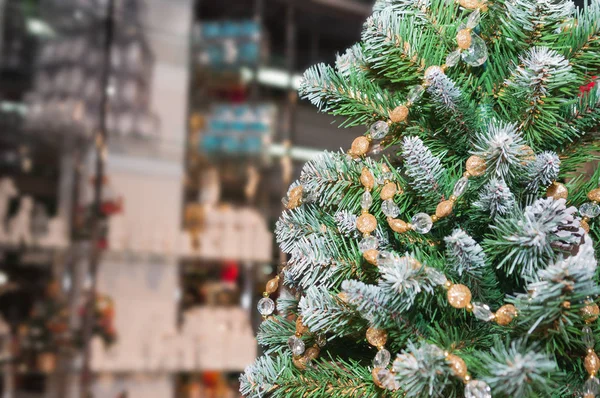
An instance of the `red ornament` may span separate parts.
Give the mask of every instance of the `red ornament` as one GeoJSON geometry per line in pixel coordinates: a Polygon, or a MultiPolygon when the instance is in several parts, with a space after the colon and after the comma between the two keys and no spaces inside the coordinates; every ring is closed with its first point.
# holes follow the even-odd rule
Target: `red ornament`
{"type": "Polygon", "coordinates": [[[239,267],[237,263],[232,261],[228,261],[224,263],[221,273],[221,280],[225,282],[236,282],[239,276],[239,267]]]}
{"type": "Polygon", "coordinates": [[[580,86],[579,90],[580,92],[579,96],[581,97],[584,94],[589,92],[595,87],[596,83],[597,76],[592,76],[591,78],[592,80],[588,83],[584,85],[580,86]]]}

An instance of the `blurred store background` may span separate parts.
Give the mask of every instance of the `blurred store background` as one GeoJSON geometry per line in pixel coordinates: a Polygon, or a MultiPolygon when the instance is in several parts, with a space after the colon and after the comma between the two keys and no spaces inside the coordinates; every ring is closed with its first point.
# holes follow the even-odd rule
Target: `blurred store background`
{"type": "Polygon", "coordinates": [[[0,0],[0,396],[4,398],[165,398],[238,397],[237,375],[260,353],[254,336],[260,317],[255,308],[267,281],[273,277],[282,261],[271,232],[283,206],[281,199],[304,163],[320,151],[347,147],[358,132],[336,128],[341,121],[319,113],[295,93],[304,69],[317,62],[335,63],[335,55],[359,40],[362,23],[371,12],[371,0],[0,0]]]}

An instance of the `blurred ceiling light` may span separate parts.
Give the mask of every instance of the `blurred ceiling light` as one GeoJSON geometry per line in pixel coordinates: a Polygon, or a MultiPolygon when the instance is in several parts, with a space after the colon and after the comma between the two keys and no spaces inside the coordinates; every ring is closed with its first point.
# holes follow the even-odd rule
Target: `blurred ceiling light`
{"type": "MultiPolygon", "coordinates": [[[[289,155],[293,160],[304,161],[308,161],[314,159],[318,155],[322,153],[322,150],[318,149],[314,149],[301,147],[291,147],[289,150],[289,155]]],[[[269,148],[269,155],[276,157],[283,157],[286,153],[287,148],[281,144],[272,144],[269,148]]]]}
{"type": "MultiPolygon", "coordinates": [[[[290,74],[281,69],[266,67],[262,67],[258,69],[258,82],[267,86],[275,87],[284,89],[289,88],[296,90],[300,87],[302,76],[298,74],[294,75],[290,79],[290,74]]],[[[249,68],[242,68],[241,71],[242,80],[247,83],[251,82],[253,80],[254,72],[249,68]]]]}
{"type": "Polygon", "coordinates": [[[55,32],[50,25],[43,21],[39,19],[35,18],[28,18],[26,24],[27,22],[27,29],[29,33],[36,36],[51,37],[55,37],[55,32]]]}
{"type": "Polygon", "coordinates": [[[8,281],[8,277],[6,273],[2,271],[0,271],[0,285],[3,285],[7,283],[8,281]]]}

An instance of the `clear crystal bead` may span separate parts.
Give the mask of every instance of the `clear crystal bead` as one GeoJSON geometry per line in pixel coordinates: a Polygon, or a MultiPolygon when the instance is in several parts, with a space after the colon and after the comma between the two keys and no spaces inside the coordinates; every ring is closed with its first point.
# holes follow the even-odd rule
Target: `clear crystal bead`
{"type": "Polygon", "coordinates": [[[303,341],[299,338],[294,335],[295,336],[291,336],[288,340],[288,345],[290,349],[295,356],[298,356],[303,354],[305,350],[305,345],[303,341]]]}
{"type": "Polygon", "coordinates": [[[359,250],[363,253],[369,250],[372,250],[377,249],[379,243],[376,237],[372,236],[366,236],[360,241],[359,246],[359,250]]]}
{"type": "Polygon", "coordinates": [[[468,18],[466,26],[468,29],[472,29],[476,27],[479,23],[481,19],[481,14],[479,9],[477,9],[471,13],[468,18]]]}
{"type": "Polygon", "coordinates": [[[448,54],[448,55],[446,58],[446,64],[448,67],[452,67],[456,65],[460,59],[460,51],[458,50],[456,50],[452,52],[448,54]]]}
{"type": "Polygon", "coordinates": [[[588,326],[584,326],[582,329],[582,334],[583,334],[582,338],[586,348],[594,348],[595,346],[595,340],[592,329],[588,326]]]}
{"type": "Polygon", "coordinates": [[[492,398],[491,392],[491,388],[485,382],[478,380],[471,380],[466,384],[464,394],[465,398],[492,398]]]}
{"type": "Polygon", "coordinates": [[[381,206],[382,212],[388,217],[396,218],[400,213],[400,210],[398,206],[390,199],[386,200],[384,200],[381,206]]]}
{"type": "Polygon", "coordinates": [[[370,192],[369,191],[365,191],[362,196],[361,199],[361,208],[365,210],[368,210],[371,206],[373,202],[372,196],[370,192]]]}
{"type": "Polygon", "coordinates": [[[377,353],[373,361],[373,363],[374,367],[379,368],[386,368],[389,363],[391,359],[391,355],[389,351],[384,348],[381,348],[377,353]]]}
{"type": "Polygon", "coordinates": [[[324,334],[320,334],[316,336],[315,340],[316,344],[320,347],[324,347],[326,345],[327,341],[327,339],[325,335],[324,334]]]}
{"type": "Polygon", "coordinates": [[[444,285],[447,281],[447,279],[445,275],[441,272],[433,268],[427,267],[425,271],[430,281],[437,285],[444,285]]]}
{"type": "Polygon", "coordinates": [[[600,382],[597,377],[591,376],[584,384],[584,392],[587,394],[591,394],[598,395],[600,392],[600,382]]]}
{"type": "Polygon", "coordinates": [[[395,374],[388,369],[380,369],[378,373],[377,372],[377,377],[382,386],[387,389],[392,391],[396,391],[401,387],[399,383],[396,379],[395,374]]]}
{"type": "Polygon", "coordinates": [[[590,218],[594,218],[600,215],[600,206],[597,204],[591,202],[587,202],[580,206],[579,211],[581,215],[590,218]]]}
{"type": "Polygon", "coordinates": [[[415,85],[409,92],[407,99],[409,103],[414,103],[419,100],[422,96],[425,90],[425,88],[421,85],[415,85]]]}
{"type": "Polygon", "coordinates": [[[472,302],[473,308],[473,315],[477,318],[486,322],[492,320],[494,317],[494,315],[490,309],[488,305],[476,302],[472,302]]]}
{"type": "Polygon", "coordinates": [[[285,208],[286,207],[287,207],[289,203],[289,198],[286,196],[282,198],[281,201],[285,208]]]}
{"type": "Polygon", "coordinates": [[[468,178],[464,177],[461,177],[456,183],[453,189],[453,195],[457,197],[459,197],[463,195],[467,189],[468,187],[468,182],[469,184],[468,178]]]}
{"type": "Polygon", "coordinates": [[[258,311],[261,315],[266,316],[270,315],[274,312],[275,306],[274,302],[272,299],[268,298],[263,298],[258,301],[257,306],[258,311]]]}
{"type": "Polygon", "coordinates": [[[367,153],[367,156],[373,156],[377,155],[383,151],[384,149],[384,147],[379,143],[372,145],[367,153]]]}
{"type": "Polygon", "coordinates": [[[378,266],[391,266],[393,265],[395,261],[395,257],[393,253],[385,251],[381,251],[378,253],[377,262],[378,266]]]}
{"type": "Polygon", "coordinates": [[[469,49],[465,50],[460,54],[464,62],[471,66],[477,67],[482,65],[487,60],[488,56],[487,48],[485,42],[476,34],[472,33],[471,41],[471,45],[469,49]]]}
{"type": "Polygon", "coordinates": [[[370,134],[373,139],[382,139],[387,135],[389,131],[389,127],[387,123],[388,122],[382,121],[380,120],[371,125],[370,130],[369,129],[370,134]]]}
{"type": "Polygon", "coordinates": [[[431,229],[433,225],[433,221],[429,215],[425,213],[418,213],[412,217],[411,222],[415,231],[422,234],[428,233],[431,229]]]}

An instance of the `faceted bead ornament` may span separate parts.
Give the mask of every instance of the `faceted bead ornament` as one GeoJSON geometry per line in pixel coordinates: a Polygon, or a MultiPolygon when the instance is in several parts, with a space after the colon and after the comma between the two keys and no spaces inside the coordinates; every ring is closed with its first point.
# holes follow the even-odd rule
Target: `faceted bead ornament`
{"type": "Polygon", "coordinates": [[[586,326],[582,328],[582,340],[587,348],[591,348],[593,349],[595,345],[595,340],[592,329],[588,326],[586,326]]]}
{"type": "Polygon", "coordinates": [[[448,289],[447,296],[448,301],[451,306],[455,308],[460,309],[467,307],[471,300],[471,294],[470,289],[466,286],[459,284],[454,284],[448,289]]]}
{"type": "Polygon", "coordinates": [[[385,349],[382,349],[377,352],[373,361],[373,366],[377,368],[383,368],[387,367],[391,359],[391,355],[389,351],[385,349]]]}
{"type": "Polygon", "coordinates": [[[267,283],[265,291],[270,294],[275,292],[276,291],[277,291],[279,283],[279,279],[278,278],[274,278],[270,280],[267,283]]]}
{"type": "Polygon", "coordinates": [[[407,120],[409,112],[409,111],[408,107],[404,105],[401,105],[397,107],[390,113],[390,120],[395,123],[403,122],[407,120]]]}
{"type": "Polygon", "coordinates": [[[467,159],[466,165],[466,169],[469,174],[476,177],[480,176],[484,174],[487,168],[485,160],[478,156],[472,156],[467,159]]]}
{"type": "Polygon", "coordinates": [[[448,280],[447,279],[445,275],[441,272],[433,268],[426,268],[425,272],[430,280],[437,285],[441,286],[445,285],[448,280]]]}
{"type": "Polygon", "coordinates": [[[600,187],[589,192],[587,196],[590,201],[596,202],[600,202],[600,187]]]}
{"type": "Polygon", "coordinates": [[[587,394],[593,394],[593,396],[595,396],[600,393],[600,381],[598,378],[594,377],[590,377],[584,384],[584,392],[587,394]]]}
{"type": "Polygon", "coordinates": [[[417,85],[412,88],[409,92],[407,99],[409,103],[414,103],[420,99],[425,91],[425,88],[421,85],[417,85]]]}
{"type": "Polygon", "coordinates": [[[457,33],[456,40],[459,47],[464,50],[468,49],[471,45],[472,41],[471,38],[471,29],[462,29],[457,33]]]}
{"type": "Polygon", "coordinates": [[[486,45],[483,39],[476,34],[472,33],[471,38],[471,42],[470,47],[462,52],[461,56],[464,62],[471,66],[476,67],[483,65],[486,61],[488,57],[488,53],[486,45]]]}
{"type": "Polygon", "coordinates": [[[446,58],[446,64],[448,67],[452,67],[458,64],[458,62],[460,59],[460,51],[456,50],[448,54],[448,55],[446,58]]]}
{"type": "Polygon", "coordinates": [[[396,194],[397,188],[395,183],[389,182],[384,185],[382,189],[381,188],[380,196],[382,200],[391,200],[394,196],[396,194]]]}
{"type": "Polygon", "coordinates": [[[386,200],[384,200],[381,206],[382,212],[388,217],[395,218],[400,214],[400,210],[396,204],[390,199],[386,200]]]}
{"type": "Polygon", "coordinates": [[[372,233],[377,227],[377,220],[372,214],[366,213],[356,219],[356,228],[364,234],[372,233]]]}
{"type": "Polygon", "coordinates": [[[489,321],[493,319],[494,315],[491,310],[490,307],[485,304],[473,302],[473,314],[476,318],[481,320],[484,321],[489,321]]]}
{"type": "Polygon", "coordinates": [[[597,373],[600,368],[600,360],[597,355],[594,351],[592,351],[587,354],[584,360],[584,365],[589,374],[593,376],[597,373]]]}
{"type": "Polygon", "coordinates": [[[379,253],[378,251],[373,249],[374,250],[368,250],[363,253],[363,256],[367,262],[373,265],[378,265],[378,259],[379,253]]]}
{"type": "Polygon", "coordinates": [[[382,139],[388,134],[389,130],[389,126],[387,122],[383,121],[378,121],[371,125],[369,132],[372,138],[375,139],[382,139]]]}
{"type": "Polygon", "coordinates": [[[362,136],[360,136],[355,139],[352,144],[350,152],[352,155],[359,156],[365,155],[368,151],[370,146],[370,142],[366,137],[362,136]]]}
{"type": "Polygon", "coordinates": [[[464,177],[461,177],[456,183],[453,189],[453,194],[455,197],[459,197],[463,195],[466,191],[468,187],[468,182],[469,184],[468,178],[464,177]]]}
{"type": "Polygon", "coordinates": [[[464,378],[467,374],[467,366],[462,358],[459,357],[451,354],[452,355],[448,355],[446,359],[449,363],[451,368],[454,375],[460,378],[464,378]]]}
{"type": "Polygon", "coordinates": [[[293,354],[293,355],[298,356],[303,354],[305,350],[305,344],[301,339],[296,336],[291,336],[288,340],[288,345],[293,354]]]}
{"type": "Polygon", "coordinates": [[[452,212],[453,207],[454,203],[450,200],[446,200],[439,203],[436,209],[436,213],[435,213],[438,218],[443,218],[449,216],[452,212]]]}
{"type": "Polygon", "coordinates": [[[396,219],[387,220],[389,225],[392,230],[398,233],[404,233],[411,229],[409,224],[402,220],[396,219]]]}
{"type": "Polygon", "coordinates": [[[393,265],[396,260],[396,258],[392,253],[385,251],[383,251],[378,253],[377,264],[381,266],[389,266],[393,265]]]}
{"type": "Polygon", "coordinates": [[[466,385],[464,394],[465,398],[492,398],[491,389],[485,382],[478,380],[470,380],[466,385]]]}
{"type": "Polygon", "coordinates": [[[593,303],[589,303],[581,309],[581,314],[585,322],[588,323],[595,322],[598,318],[600,314],[600,309],[597,304],[593,303]]]}
{"type": "Polygon", "coordinates": [[[361,183],[365,188],[370,190],[373,189],[375,182],[374,176],[373,175],[370,171],[370,170],[365,167],[366,168],[363,168],[361,173],[360,180],[361,183]]]}
{"type": "Polygon", "coordinates": [[[264,316],[266,316],[270,315],[274,312],[275,306],[274,302],[272,299],[265,297],[258,301],[257,308],[260,314],[264,316]]]}
{"type": "Polygon", "coordinates": [[[580,206],[580,207],[579,211],[582,216],[590,218],[594,218],[600,215],[600,205],[591,202],[587,202],[580,206]]]}
{"type": "Polygon", "coordinates": [[[373,199],[371,193],[367,191],[365,191],[362,196],[361,199],[361,208],[364,210],[368,210],[371,206],[373,202],[373,199]]]}
{"type": "Polygon", "coordinates": [[[359,250],[363,253],[369,250],[372,250],[377,249],[378,245],[378,239],[372,236],[367,236],[362,239],[359,244],[359,250]]]}
{"type": "Polygon", "coordinates": [[[366,336],[367,341],[372,345],[376,347],[382,347],[387,343],[388,333],[384,330],[371,327],[367,329],[366,336]]]}
{"type": "Polygon", "coordinates": [[[414,230],[419,233],[422,234],[428,233],[431,229],[433,225],[432,218],[428,214],[424,213],[419,213],[414,215],[411,221],[414,230]]]}
{"type": "Polygon", "coordinates": [[[511,304],[506,304],[501,307],[496,311],[495,316],[497,325],[506,326],[511,323],[513,319],[517,316],[517,310],[515,306],[511,304]]]}
{"type": "Polygon", "coordinates": [[[559,199],[567,199],[568,195],[568,191],[566,187],[561,183],[553,182],[548,188],[546,192],[546,196],[550,198],[552,198],[556,200],[559,199]]]}

